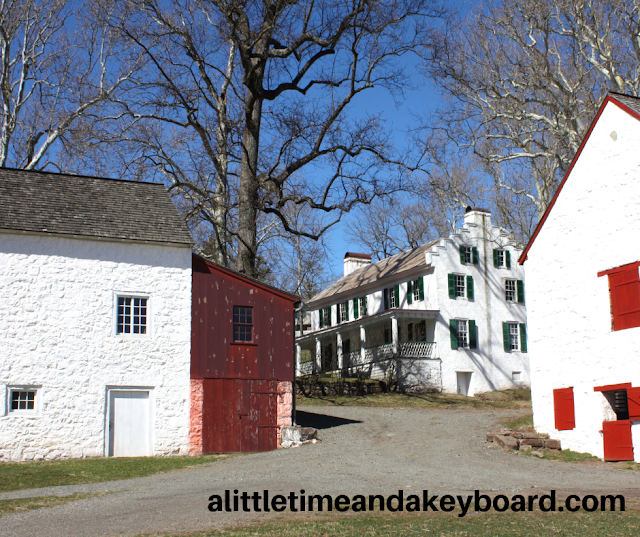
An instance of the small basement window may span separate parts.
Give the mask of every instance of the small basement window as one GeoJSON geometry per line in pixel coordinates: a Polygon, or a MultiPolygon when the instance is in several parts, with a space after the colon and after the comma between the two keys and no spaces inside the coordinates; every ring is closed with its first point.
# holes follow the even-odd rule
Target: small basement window
{"type": "Polygon", "coordinates": [[[38,388],[34,387],[17,387],[8,389],[8,408],[9,414],[26,415],[34,415],[38,413],[38,388]]]}

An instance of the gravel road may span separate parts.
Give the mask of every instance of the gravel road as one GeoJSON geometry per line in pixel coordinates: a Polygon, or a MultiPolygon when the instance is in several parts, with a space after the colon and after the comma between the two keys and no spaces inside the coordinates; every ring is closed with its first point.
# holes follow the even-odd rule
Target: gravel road
{"type": "Polygon", "coordinates": [[[0,522],[0,536],[75,536],[136,535],[147,533],[173,534],[262,521],[271,515],[251,513],[209,513],[206,501],[211,494],[223,494],[225,489],[253,492],[268,489],[272,495],[305,489],[307,494],[324,493],[353,495],[378,493],[391,494],[402,488],[406,494],[427,489],[432,493],[468,494],[476,489],[489,492],[534,493],[556,489],[560,496],[571,493],[591,494],[622,493],[628,497],[640,498],[640,473],[604,465],[594,466],[559,463],[505,452],[483,442],[486,430],[507,416],[518,416],[520,411],[437,410],[321,407],[303,407],[298,416],[299,423],[317,427],[323,439],[321,443],[293,449],[233,457],[216,463],[139,479],[89,485],[57,487],[0,494],[0,500],[41,495],[65,495],[77,492],[110,492],[57,507],[29,511],[3,517],[0,522]]]}

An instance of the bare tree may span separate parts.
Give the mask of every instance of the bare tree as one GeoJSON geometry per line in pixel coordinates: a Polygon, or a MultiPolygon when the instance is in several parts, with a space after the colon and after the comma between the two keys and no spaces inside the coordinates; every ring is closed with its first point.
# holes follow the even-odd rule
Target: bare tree
{"type": "Polygon", "coordinates": [[[218,259],[227,263],[235,256],[238,269],[254,275],[260,240],[258,226],[261,214],[275,218],[283,231],[316,240],[353,207],[399,187],[405,163],[394,152],[380,119],[374,115],[352,119],[346,113],[354,100],[372,87],[385,87],[399,98],[407,80],[400,57],[432,44],[432,19],[444,12],[431,0],[200,0],[165,3],[158,0],[123,0],[118,15],[108,22],[148,57],[151,68],[139,80],[138,97],[118,103],[135,122],[123,132],[125,141],[138,145],[139,162],[156,167],[191,204],[189,216],[213,229],[218,259]],[[295,205],[334,215],[319,230],[289,220],[295,205]]]}
{"type": "Polygon", "coordinates": [[[425,65],[448,99],[437,119],[437,127],[459,146],[468,148],[485,162],[485,166],[496,187],[496,205],[501,207],[508,224],[509,215],[523,217],[511,222],[525,242],[531,232],[533,223],[546,209],[561,176],[567,169],[605,91],[611,90],[638,95],[640,81],[638,67],[640,60],[639,34],[640,22],[639,3],[635,0],[494,0],[482,4],[466,18],[448,26],[442,36],[443,45],[425,65]]]}
{"type": "Polygon", "coordinates": [[[74,168],[72,155],[78,153],[78,147],[72,145],[92,138],[92,125],[105,119],[109,115],[106,108],[98,110],[128,82],[139,66],[139,56],[129,54],[107,29],[99,27],[95,21],[95,11],[90,4],[60,0],[5,0],[0,3],[0,97],[3,101],[0,116],[0,165],[29,169],[52,167],[59,169],[74,168]]]}

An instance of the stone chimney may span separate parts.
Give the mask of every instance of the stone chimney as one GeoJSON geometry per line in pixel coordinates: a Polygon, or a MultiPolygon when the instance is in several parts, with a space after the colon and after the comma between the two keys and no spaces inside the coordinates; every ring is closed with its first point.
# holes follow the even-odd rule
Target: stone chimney
{"type": "Polygon", "coordinates": [[[478,207],[474,207],[468,206],[465,212],[464,217],[464,224],[471,223],[480,226],[484,225],[488,227],[491,226],[491,212],[487,209],[478,207]]]}
{"type": "Polygon", "coordinates": [[[357,253],[347,252],[344,257],[344,277],[352,273],[356,270],[363,267],[371,264],[371,255],[362,253],[357,253]]]}

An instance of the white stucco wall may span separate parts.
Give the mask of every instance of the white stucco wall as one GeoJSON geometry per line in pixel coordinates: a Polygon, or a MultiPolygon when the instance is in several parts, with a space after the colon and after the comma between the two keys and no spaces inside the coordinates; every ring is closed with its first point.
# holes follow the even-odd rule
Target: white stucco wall
{"type": "MultiPolygon", "coordinates": [[[[537,428],[561,440],[563,447],[603,457],[602,422],[608,415],[603,395],[592,390],[596,386],[630,382],[635,386],[640,385],[640,327],[612,332],[607,276],[597,278],[598,272],[639,260],[637,231],[640,226],[640,122],[612,103],[608,103],[603,111],[545,223],[530,249],[525,266],[527,272],[529,325],[534,421],[537,428]],[[574,387],[576,428],[570,431],[555,431],[553,389],[574,387]]],[[[634,424],[635,459],[640,461],[640,429],[634,424]]]]}
{"type": "Polygon", "coordinates": [[[530,385],[528,352],[504,352],[502,322],[527,323],[527,299],[528,287],[525,281],[525,303],[507,302],[505,298],[505,279],[524,280],[524,271],[516,262],[520,253],[508,235],[503,234],[499,228],[492,225],[488,214],[477,213],[474,217],[447,240],[443,240],[438,247],[434,249],[430,259],[434,266],[437,280],[437,308],[440,312],[437,325],[437,336],[439,356],[442,360],[443,392],[457,392],[457,372],[472,372],[468,394],[526,386],[530,385]],[[461,348],[451,349],[449,321],[452,319],[476,320],[478,334],[477,349],[461,348]],[[448,273],[472,275],[474,283],[474,299],[461,298],[451,299],[448,293],[448,273]],[[496,268],[493,264],[493,248],[505,248],[511,253],[511,268],[496,268]],[[459,250],[459,245],[474,246],[478,249],[479,264],[461,264],[459,250]],[[513,372],[521,372],[521,379],[518,383],[512,380],[513,372]]]}
{"type": "Polygon", "coordinates": [[[24,460],[46,458],[101,456],[107,453],[107,391],[109,387],[143,387],[151,390],[152,409],[151,413],[153,454],[188,453],[191,298],[191,248],[75,239],[44,235],[24,235],[0,233],[0,340],[2,349],[0,363],[0,460],[24,460]],[[145,337],[120,336],[115,334],[115,298],[117,293],[149,295],[150,333],[145,337]],[[8,386],[41,386],[41,409],[37,417],[18,416],[9,412],[8,386]]]}

